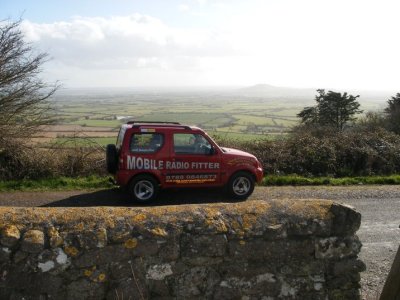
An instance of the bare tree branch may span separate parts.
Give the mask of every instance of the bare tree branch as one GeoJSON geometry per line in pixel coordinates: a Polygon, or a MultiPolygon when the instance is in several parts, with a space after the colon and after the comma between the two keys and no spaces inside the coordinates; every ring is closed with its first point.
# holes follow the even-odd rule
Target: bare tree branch
{"type": "Polygon", "coordinates": [[[59,83],[49,84],[43,81],[40,77],[42,70],[42,66],[48,59],[47,53],[37,53],[32,44],[24,41],[24,36],[20,29],[21,20],[16,21],[4,20],[0,22],[0,151],[9,145],[11,139],[20,139],[27,140],[38,131],[41,125],[45,125],[52,122],[51,111],[51,107],[48,100],[56,91],[59,87],[59,83]]]}

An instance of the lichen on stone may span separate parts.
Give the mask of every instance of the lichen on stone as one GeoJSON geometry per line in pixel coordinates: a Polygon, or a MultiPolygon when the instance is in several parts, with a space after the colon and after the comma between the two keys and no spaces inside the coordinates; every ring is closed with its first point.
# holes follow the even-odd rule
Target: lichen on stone
{"type": "Polygon", "coordinates": [[[165,229],[158,227],[151,229],[150,231],[153,235],[161,237],[165,237],[169,235],[168,234],[165,230],[165,229]]]}
{"type": "Polygon", "coordinates": [[[172,275],[173,273],[171,265],[167,263],[168,264],[162,264],[150,266],[147,272],[146,277],[146,278],[156,280],[162,280],[167,276],[172,275]]]}
{"type": "Polygon", "coordinates": [[[102,273],[98,275],[97,280],[100,282],[104,282],[106,279],[106,274],[102,273]]]}
{"type": "Polygon", "coordinates": [[[46,263],[40,263],[39,261],[38,265],[38,267],[44,274],[44,272],[48,272],[49,271],[55,267],[55,263],[54,262],[50,260],[51,261],[44,262],[46,263]]]}
{"type": "Polygon", "coordinates": [[[65,246],[64,248],[64,252],[68,255],[72,257],[76,257],[79,253],[79,251],[76,247],[72,246],[65,246]]]}
{"type": "Polygon", "coordinates": [[[107,230],[105,228],[101,228],[96,231],[97,242],[97,246],[98,248],[102,248],[106,246],[107,244],[107,230]]]}
{"type": "Polygon", "coordinates": [[[23,251],[30,253],[37,253],[41,251],[44,247],[45,240],[44,238],[44,234],[42,231],[36,230],[29,230],[23,235],[21,247],[23,251]]]}
{"type": "Polygon", "coordinates": [[[257,221],[257,215],[253,214],[249,214],[247,213],[242,216],[242,226],[243,230],[248,231],[252,230],[255,226],[257,221]]]}
{"type": "Polygon", "coordinates": [[[141,213],[140,213],[132,217],[132,221],[135,223],[139,223],[142,222],[147,219],[147,216],[145,214],[141,213]]]}
{"type": "Polygon", "coordinates": [[[51,247],[54,248],[61,247],[59,246],[63,245],[64,240],[63,239],[60,235],[58,231],[54,226],[50,226],[47,230],[47,234],[49,237],[49,242],[51,247]]]}
{"type": "Polygon", "coordinates": [[[126,240],[124,244],[125,248],[130,249],[132,249],[136,247],[138,243],[138,240],[135,238],[130,238],[132,239],[128,239],[127,242],[126,240]]]}
{"type": "Polygon", "coordinates": [[[206,224],[208,228],[218,233],[224,233],[228,232],[228,229],[225,223],[220,216],[212,218],[213,217],[208,216],[205,220],[205,224],[206,224]]]}
{"type": "Polygon", "coordinates": [[[333,216],[330,209],[333,203],[332,201],[324,200],[314,200],[312,201],[306,200],[297,201],[291,202],[290,207],[289,205],[290,210],[297,214],[300,214],[306,217],[310,217],[317,218],[321,220],[331,219],[333,216]]]}
{"type": "Polygon", "coordinates": [[[14,225],[5,225],[7,226],[3,227],[0,233],[1,233],[1,237],[0,242],[1,244],[8,247],[12,247],[19,241],[20,237],[20,232],[18,228],[14,225]]]}
{"type": "Polygon", "coordinates": [[[57,248],[56,251],[57,249],[58,254],[56,258],[56,262],[60,265],[64,265],[68,263],[68,258],[66,254],[61,248],[57,248]]]}

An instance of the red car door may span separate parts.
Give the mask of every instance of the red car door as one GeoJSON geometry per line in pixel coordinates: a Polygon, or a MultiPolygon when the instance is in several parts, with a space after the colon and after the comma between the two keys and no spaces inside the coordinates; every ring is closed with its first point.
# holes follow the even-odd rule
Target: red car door
{"type": "Polygon", "coordinates": [[[170,160],[165,163],[165,183],[170,186],[212,186],[221,184],[221,176],[220,171],[221,165],[220,158],[220,154],[213,145],[213,143],[207,139],[207,137],[200,133],[182,132],[172,133],[171,139],[170,160]]]}

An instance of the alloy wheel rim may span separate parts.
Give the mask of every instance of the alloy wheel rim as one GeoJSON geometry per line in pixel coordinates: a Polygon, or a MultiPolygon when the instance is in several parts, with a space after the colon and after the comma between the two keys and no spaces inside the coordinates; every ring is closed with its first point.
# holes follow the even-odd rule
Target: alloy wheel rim
{"type": "Polygon", "coordinates": [[[236,195],[240,195],[241,196],[246,194],[249,192],[251,184],[249,179],[245,177],[239,177],[235,179],[233,183],[233,190],[236,195]]]}
{"type": "Polygon", "coordinates": [[[134,193],[137,198],[141,200],[147,200],[151,198],[153,196],[154,192],[154,188],[152,183],[146,180],[142,180],[142,181],[137,182],[134,188],[134,193]]]}

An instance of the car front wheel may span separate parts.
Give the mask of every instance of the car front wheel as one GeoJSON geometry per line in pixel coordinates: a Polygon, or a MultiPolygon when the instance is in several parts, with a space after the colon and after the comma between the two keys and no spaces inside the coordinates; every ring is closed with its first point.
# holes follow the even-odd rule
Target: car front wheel
{"type": "Polygon", "coordinates": [[[157,196],[159,188],[158,182],[151,176],[147,175],[139,175],[131,182],[130,187],[130,193],[133,197],[136,202],[144,203],[149,202],[155,199],[157,196]]]}
{"type": "Polygon", "coordinates": [[[255,185],[253,177],[249,173],[245,172],[238,172],[232,176],[228,184],[228,191],[230,195],[231,196],[236,199],[245,199],[249,197],[252,193],[254,190],[254,185],[255,185]]]}

